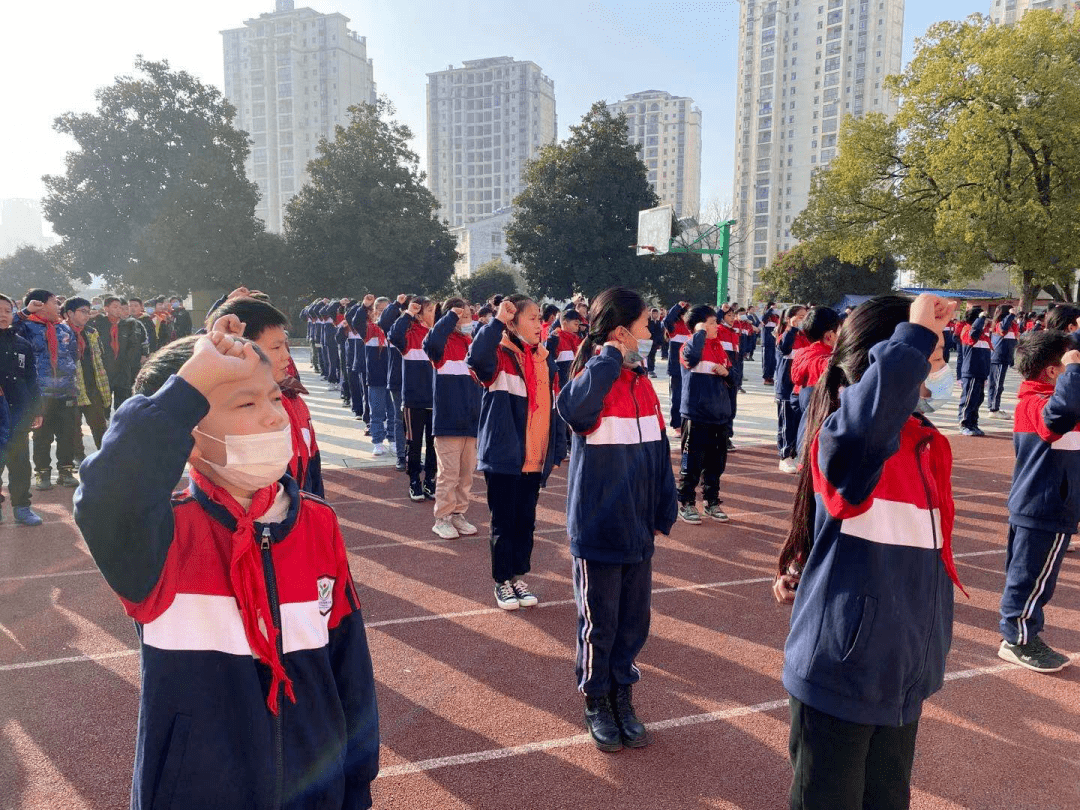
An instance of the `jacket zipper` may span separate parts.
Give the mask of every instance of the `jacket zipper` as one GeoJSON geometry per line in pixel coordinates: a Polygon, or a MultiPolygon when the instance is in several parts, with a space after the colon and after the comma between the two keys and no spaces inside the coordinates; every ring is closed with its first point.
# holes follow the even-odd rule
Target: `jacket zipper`
{"type": "Polygon", "coordinates": [[[636,396],[636,385],[638,381],[638,374],[635,372],[631,381],[630,392],[635,408],[635,420],[639,436],[639,444],[643,444],[643,435],[641,430],[639,405],[636,396]]]}
{"type": "MultiPolygon", "coordinates": [[[[280,605],[271,551],[271,535],[269,526],[264,526],[261,541],[261,552],[273,624],[277,632],[276,642],[279,659],[284,668],[284,661],[280,605]]],[[[274,723],[275,775],[274,798],[271,806],[276,810],[282,806],[284,773],[283,714],[285,701],[282,696],[282,687],[279,683],[278,688],[279,708],[277,714],[273,716],[274,723]]]]}
{"type": "MultiPolygon", "coordinates": [[[[938,537],[934,520],[934,505],[931,488],[924,463],[926,455],[933,437],[927,437],[919,442],[916,447],[916,458],[929,509],[932,535],[934,543],[934,549],[939,550],[938,537]]],[[[908,697],[922,679],[929,653],[929,648],[937,615],[937,593],[939,589],[940,566],[935,564],[933,581],[931,622],[928,627],[921,664],[918,675],[905,692],[905,706],[908,697]]],[[[898,720],[902,725],[903,715],[903,705],[898,720]]]]}

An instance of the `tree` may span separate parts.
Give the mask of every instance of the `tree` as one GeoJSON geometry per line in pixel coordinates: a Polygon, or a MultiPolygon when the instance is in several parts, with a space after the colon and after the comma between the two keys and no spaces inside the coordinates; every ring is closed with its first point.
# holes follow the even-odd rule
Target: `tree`
{"type": "Polygon", "coordinates": [[[543,147],[538,158],[528,163],[525,171],[526,189],[514,200],[515,216],[506,230],[509,257],[522,266],[528,287],[536,295],[565,300],[580,291],[589,296],[616,284],[633,287],[648,293],[660,293],[652,266],[647,258],[638,256],[630,246],[635,244],[639,210],[655,207],[659,201],[647,178],[647,169],[638,154],[640,147],[628,143],[626,115],[612,116],[603,102],[596,102],[579,125],[571,127],[571,136],[564,143],[543,147]]]}
{"type": "Polygon", "coordinates": [[[62,253],[55,248],[44,250],[26,245],[0,260],[0,290],[14,299],[21,300],[30,289],[41,288],[65,296],[70,295],[75,291],[70,278],[64,268],[62,253]]]}
{"type": "Polygon", "coordinates": [[[470,302],[484,302],[496,294],[509,295],[522,289],[518,275],[511,265],[496,258],[482,265],[470,276],[457,278],[454,285],[456,294],[470,302]]]}
{"type": "Polygon", "coordinates": [[[842,301],[845,295],[876,295],[890,292],[894,288],[897,266],[893,257],[875,257],[862,264],[848,263],[824,252],[822,243],[813,241],[801,243],[787,252],[779,254],[763,273],[760,291],[770,299],[797,302],[810,302],[817,305],[835,305],[842,301]]]}
{"type": "Polygon", "coordinates": [[[836,256],[855,263],[885,253],[901,256],[921,281],[940,284],[970,282],[982,276],[992,263],[1009,267],[1022,291],[1021,309],[1026,309],[1041,286],[1070,287],[1080,260],[1080,81],[1080,29],[1055,12],[1033,10],[1014,25],[995,25],[977,14],[962,22],[943,22],[931,27],[903,75],[887,78],[886,85],[903,99],[897,117],[891,121],[878,114],[844,122],[838,158],[814,180],[808,206],[791,228],[798,238],[822,237],[836,256]]]}
{"type": "Polygon", "coordinates": [[[424,185],[424,175],[418,168],[419,158],[407,145],[413,134],[407,126],[391,119],[395,109],[384,97],[374,105],[363,104],[349,108],[353,119],[348,127],[337,126],[335,140],[319,142],[318,156],[307,165],[311,179],[290,202],[286,214],[286,235],[306,276],[307,292],[329,294],[376,292],[388,295],[436,292],[448,284],[456,257],[455,242],[446,224],[438,219],[439,202],[424,185]]]}
{"type": "Polygon", "coordinates": [[[67,113],[56,119],[54,129],[75,139],[78,149],[67,154],[65,175],[45,176],[44,211],[71,257],[74,275],[102,275],[112,284],[142,289],[186,292],[192,288],[221,285],[248,250],[262,226],[253,213],[258,197],[257,187],[245,178],[244,161],[249,152],[246,134],[232,127],[235,110],[215,87],[204,85],[188,73],[171,71],[167,61],[151,62],[138,57],[134,66],[143,75],[118,77],[114,84],[97,91],[98,110],[94,113],[67,113]]]}

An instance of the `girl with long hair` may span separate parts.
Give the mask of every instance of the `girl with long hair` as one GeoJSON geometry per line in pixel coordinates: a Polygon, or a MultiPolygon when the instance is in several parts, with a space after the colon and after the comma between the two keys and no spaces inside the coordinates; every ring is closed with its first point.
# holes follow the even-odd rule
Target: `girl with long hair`
{"type": "Polygon", "coordinates": [[[913,301],[893,294],[864,301],[846,320],[826,370],[814,388],[807,418],[806,438],[791,527],[780,556],[774,592],[779,601],[793,602],[790,632],[785,647],[783,682],[790,695],[791,727],[789,746],[794,775],[789,802],[792,810],[807,808],[900,810],[908,807],[916,735],[923,701],[941,687],[951,638],[954,584],[959,585],[951,550],[954,509],[951,488],[952,455],[948,442],[925,417],[914,415],[935,348],[953,309],[952,303],[925,293],[913,301]]]}
{"type": "Polygon", "coordinates": [[[778,418],[777,446],[780,459],[779,466],[780,471],[791,474],[797,473],[798,435],[802,413],[793,391],[793,384],[790,373],[792,359],[796,352],[808,346],[810,342],[800,328],[808,310],[802,305],[793,305],[784,311],[776,330],[777,356],[775,394],[778,418]]]}
{"type": "Polygon", "coordinates": [[[1011,305],[1005,304],[997,307],[993,319],[991,339],[992,347],[988,397],[988,409],[991,416],[1009,417],[1011,415],[1000,410],[1001,401],[1007,369],[1013,366],[1016,346],[1019,336],[1019,327],[1011,305]]]}
{"type": "Polygon", "coordinates": [[[642,675],[634,663],[646,640],[650,623],[651,567],[656,533],[668,534],[676,518],[676,493],[662,409],[638,350],[638,341],[648,335],[648,311],[642,297],[632,290],[616,287],[597,294],[589,312],[589,333],[578,350],[567,386],[558,395],[559,412],[573,430],[573,447],[568,474],[567,525],[573,559],[573,583],[578,615],[576,670],[578,687],[585,697],[585,723],[597,747],[605,751],[648,745],[648,736],[632,705],[631,687],[642,675]]]}

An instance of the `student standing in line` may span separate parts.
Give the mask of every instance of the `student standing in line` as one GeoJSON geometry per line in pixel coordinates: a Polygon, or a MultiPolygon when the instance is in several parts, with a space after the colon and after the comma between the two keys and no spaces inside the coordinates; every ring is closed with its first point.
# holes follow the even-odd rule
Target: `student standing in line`
{"type": "Polygon", "coordinates": [[[753,361],[761,331],[761,319],[756,312],[756,305],[751,304],[747,307],[745,317],[750,326],[747,357],[745,359],[753,361]]]}
{"type": "Polygon", "coordinates": [[[924,417],[914,415],[933,351],[954,307],[949,301],[925,293],[913,301],[899,296],[879,296],[861,304],[844,323],[829,366],[812,397],[791,529],[781,552],[774,592],[779,601],[793,602],[790,632],[786,643],[783,682],[790,695],[791,810],[904,810],[909,806],[911,773],[922,703],[941,688],[952,635],[953,585],[959,585],[951,549],[954,508],[951,486],[952,456],[948,441],[924,417]]]}
{"type": "Polygon", "coordinates": [[[548,351],[554,358],[560,387],[565,386],[569,379],[570,369],[582,340],[579,331],[581,318],[577,311],[571,309],[562,314],[561,321],[551,330],[545,345],[548,351]]]}
{"type": "Polygon", "coordinates": [[[1052,649],[1041,637],[1044,626],[1044,610],[1054,593],[1061,563],[1080,520],[1080,353],[1064,331],[1043,330],[1024,335],[1016,351],[1017,368],[1024,380],[1019,389],[1013,437],[1016,460],[1008,503],[1009,515],[1006,562],[1006,580],[1000,604],[1000,628],[1003,638],[998,653],[999,657],[1038,672],[1057,672],[1070,664],[1070,658],[1052,649]]]}
{"type": "Polygon", "coordinates": [[[692,336],[684,320],[690,305],[688,301],[680,301],[670,309],[663,322],[663,326],[668,339],[669,348],[668,357],[669,390],[671,403],[670,424],[677,436],[681,434],[681,426],[682,420],[680,402],[682,391],[682,370],[681,351],[685,342],[692,336]]]}
{"type": "Polygon", "coordinates": [[[496,317],[475,334],[466,361],[484,388],[477,445],[479,469],[484,472],[491,519],[491,560],[497,606],[507,610],[537,605],[538,599],[522,578],[530,571],[537,498],[551,471],[565,456],[566,431],[554,410],[557,376],[554,360],[540,341],[540,309],[527,295],[516,294],[500,301],[496,317]]]}
{"type": "Polygon", "coordinates": [[[970,324],[965,319],[958,321],[953,331],[957,359],[955,372],[957,384],[962,387],[964,359],[966,351],[965,336],[970,328],[970,324]]]}
{"type": "Polygon", "coordinates": [[[950,358],[950,352],[954,350],[955,346],[955,331],[960,322],[954,317],[949,322],[944,329],[943,361],[947,364],[950,358]]]}
{"type": "Polygon", "coordinates": [[[716,311],[709,305],[699,305],[690,310],[686,325],[693,330],[693,336],[682,347],[683,374],[681,406],[684,423],[681,439],[682,458],[678,496],[679,503],[678,518],[690,524],[701,524],[701,517],[696,508],[696,488],[701,480],[705,516],[723,523],[729,519],[720,507],[720,479],[726,467],[732,415],[732,399],[729,388],[734,385],[731,356],[734,350],[720,337],[716,311]]]}
{"type": "Polygon", "coordinates": [[[437,463],[432,434],[432,420],[434,373],[430,359],[423,347],[424,339],[440,314],[435,301],[419,296],[410,302],[407,309],[392,326],[388,335],[388,341],[402,353],[402,400],[404,408],[405,433],[408,451],[409,498],[414,501],[435,500],[437,463]],[[421,482],[421,471],[425,476],[421,482]]]}
{"type": "Polygon", "coordinates": [[[739,393],[745,393],[742,386],[744,365],[743,352],[746,336],[743,330],[743,324],[740,320],[734,305],[718,312],[717,336],[727,354],[729,362],[728,373],[724,387],[730,399],[731,404],[728,425],[728,436],[726,441],[728,452],[734,452],[736,448],[732,440],[734,420],[737,414],[737,401],[739,393]]]}
{"type": "MultiPolygon", "coordinates": [[[[387,354],[388,421],[394,420],[393,440],[397,459],[396,470],[403,472],[407,471],[407,446],[402,397],[402,369],[403,361],[402,354],[396,346],[390,344],[387,354]]],[[[411,296],[402,294],[386,306],[378,320],[378,328],[387,336],[394,325],[411,300],[411,296]]]]}
{"type": "Polygon", "coordinates": [[[364,380],[367,385],[367,398],[370,415],[369,429],[373,444],[372,456],[377,457],[385,455],[388,449],[382,444],[388,437],[391,444],[396,442],[396,429],[398,421],[395,415],[388,413],[389,403],[387,387],[388,363],[388,343],[382,330],[376,325],[390,301],[386,298],[368,294],[354,312],[352,324],[363,340],[361,361],[364,369],[364,380]]]}
{"type": "Polygon", "coordinates": [[[435,522],[432,531],[441,538],[448,539],[477,534],[477,528],[466,519],[477,456],[476,443],[480,413],[482,389],[465,362],[472,339],[462,331],[462,325],[471,324],[469,307],[461,297],[451,297],[442,304],[443,314],[423,339],[423,348],[435,369],[434,382],[432,431],[438,464],[434,510],[435,522]]]}
{"type": "MultiPolygon", "coordinates": [[[[1072,348],[1080,348],[1080,335],[1078,331],[1080,327],[1080,307],[1066,304],[1059,304],[1050,309],[1045,317],[1045,330],[1055,329],[1068,333],[1073,344],[1072,348]]],[[[1036,323],[1033,319],[1030,331],[1042,331],[1034,327],[1036,323]]]]}
{"type": "Polygon", "coordinates": [[[638,293],[624,288],[611,288],[595,296],[590,313],[591,330],[576,356],[570,382],[558,395],[558,410],[575,434],[568,475],[567,520],[577,612],[576,676],[578,688],[585,698],[585,723],[597,747],[605,752],[648,745],[649,737],[632,704],[632,688],[642,675],[634,663],[647,639],[650,623],[651,575],[656,533],[668,534],[676,516],[675,486],[661,405],[643,367],[636,343],[648,332],[649,311],[638,293]]]}
{"type": "Polygon", "coordinates": [[[649,377],[655,379],[656,354],[661,349],[664,342],[664,334],[661,311],[655,307],[650,310],[649,320],[647,325],[651,342],[651,346],[647,358],[647,365],[649,377]]]}
{"type": "MultiPolygon", "coordinates": [[[[17,524],[35,527],[41,525],[43,521],[31,508],[31,469],[29,445],[29,432],[40,425],[42,419],[38,413],[40,396],[33,346],[12,327],[17,305],[10,297],[0,294],[0,386],[4,391],[9,410],[9,439],[0,457],[0,476],[6,468],[8,478],[8,494],[11,500],[14,519],[17,524]]],[[[0,493],[0,506],[4,499],[0,493]]]]}
{"type": "Polygon", "coordinates": [[[78,395],[76,407],[68,414],[74,423],[68,432],[72,443],[71,452],[76,468],[85,458],[82,424],[84,416],[90,428],[95,448],[100,449],[102,438],[107,427],[111,406],[112,396],[110,382],[104,365],[98,332],[89,323],[91,316],[90,302],[86,298],[72,297],[65,301],[63,311],[66,323],[76,336],[77,355],[76,378],[78,395]]]}
{"type": "Polygon", "coordinates": [[[779,471],[791,474],[797,473],[798,435],[802,415],[797,399],[793,397],[793,385],[790,374],[790,367],[794,353],[809,345],[809,341],[800,328],[807,311],[806,307],[794,304],[784,312],[776,331],[777,351],[775,398],[777,404],[778,422],[777,445],[780,458],[779,471]]]}
{"type": "MultiPolygon", "coordinates": [[[[841,327],[841,317],[832,307],[813,307],[802,324],[802,331],[811,344],[795,354],[792,360],[790,372],[793,394],[797,399],[800,412],[805,415],[808,410],[813,388],[827,367],[841,327]]],[[[801,451],[806,420],[800,419],[796,446],[801,451]]]]}
{"type": "Polygon", "coordinates": [[[992,348],[990,338],[990,327],[986,316],[981,307],[976,306],[969,310],[965,318],[967,328],[963,332],[964,351],[962,377],[962,394],[959,406],[959,416],[961,428],[961,435],[980,437],[986,435],[978,426],[979,409],[984,400],[987,379],[990,372],[992,348]]]}
{"type": "Polygon", "coordinates": [[[774,384],[774,377],[776,370],[776,342],[775,331],[780,319],[775,309],[775,302],[769,301],[762,316],[761,330],[763,353],[762,373],[763,377],[763,384],[770,386],[774,384]]]}
{"type": "Polygon", "coordinates": [[[991,416],[1009,417],[1011,415],[1000,410],[1000,406],[1007,369],[1013,365],[1019,331],[1016,318],[1011,305],[1001,305],[996,308],[993,320],[991,339],[992,344],[991,365],[988,396],[988,409],[991,416]]]}
{"type": "Polygon", "coordinates": [[[109,399],[112,410],[117,409],[131,394],[132,385],[140,367],[143,336],[136,322],[122,317],[123,300],[115,296],[105,296],[102,313],[90,321],[100,336],[102,359],[111,390],[109,399]]]}

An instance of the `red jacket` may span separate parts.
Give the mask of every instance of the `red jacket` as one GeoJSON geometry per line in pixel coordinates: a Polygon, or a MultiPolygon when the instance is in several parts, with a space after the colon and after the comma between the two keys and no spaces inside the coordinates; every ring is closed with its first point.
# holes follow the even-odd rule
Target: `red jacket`
{"type": "Polygon", "coordinates": [[[797,351],[794,355],[791,365],[791,376],[794,393],[798,393],[804,388],[812,388],[825,371],[833,352],[833,348],[820,341],[815,341],[808,346],[797,351]]]}

